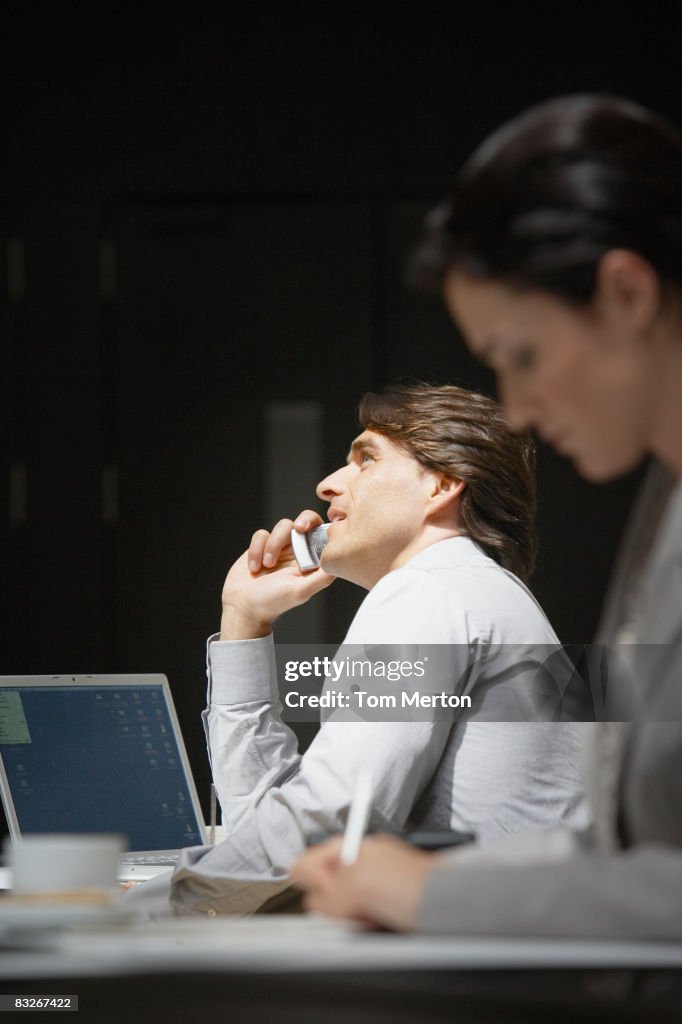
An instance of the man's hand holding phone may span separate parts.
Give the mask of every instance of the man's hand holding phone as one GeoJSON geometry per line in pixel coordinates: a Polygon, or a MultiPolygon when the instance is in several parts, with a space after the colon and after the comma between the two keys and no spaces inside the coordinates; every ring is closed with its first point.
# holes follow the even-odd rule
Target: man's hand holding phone
{"type": "Polygon", "coordinates": [[[221,640],[253,639],[268,635],[274,622],[280,615],[294,607],[305,603],[316,593],[332,583],[334,578],[319,568],[311,572],[302,572],[296,561],[291,544],[291,529],[305,533],[324,522],[315,511],[305,510],[293,522],[289,519],[281,519],[271,531],[259,530],[253,535],[249,548],[231,567],[224,584],[222,598],[221,640]]]}

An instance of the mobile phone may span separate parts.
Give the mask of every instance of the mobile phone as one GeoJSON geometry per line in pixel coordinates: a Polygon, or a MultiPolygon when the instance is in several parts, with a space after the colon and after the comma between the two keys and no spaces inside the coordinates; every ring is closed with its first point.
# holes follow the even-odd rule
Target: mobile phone
{"type": "Polygon", "coordinates": [[[292,528],[291,535],[291,543],[296,560],[302,572],[311,571],[319,567],[321,554],[328,541],[327,532],[331,524],[321,524],[306,533],[301,533],[292,528]]]}

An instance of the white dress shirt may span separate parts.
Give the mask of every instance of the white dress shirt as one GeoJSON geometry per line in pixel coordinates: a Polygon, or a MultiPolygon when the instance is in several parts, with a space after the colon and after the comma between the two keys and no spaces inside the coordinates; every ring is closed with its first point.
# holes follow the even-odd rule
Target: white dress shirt
{"type": "MultiPolygon", "coordinates": [[[[179,912],[245,909],[245,902],[229,879],[285,880],[289,865],[313,833],[342,831],[360,766],[370,767],[375,787],[371,828],[454,828],[475,833],[481,842],[564,823],[584,827],[586,818],[579,777],[578,726],[572,722],[508,720],[478,721],[438,714],[413,716],[413,720],[363,720],[356,714],[334,710],[322,716],[322,726],[307,751],[300,756],[295,735],[282,718],[272,638],[225,642],[210,638],[208,648],[208,706],[204,714],[212,768],[228,838],[216,847],[185,850],[173,878],[172,902],[179,912]]],[[[500,689],[509,673],[510,658],[521,675],[535,676],[543,653],[559,644],[547,618],[525,585],[491,559],[469,538],[457,537],[436,543],[381,579],[363,600],[336,659],[361,646],[402,645],[435,646],[439,690],[485,696],[484,706],[500,689]]],[[[261,890],[265,899],[277,888],[261,890]]]]}

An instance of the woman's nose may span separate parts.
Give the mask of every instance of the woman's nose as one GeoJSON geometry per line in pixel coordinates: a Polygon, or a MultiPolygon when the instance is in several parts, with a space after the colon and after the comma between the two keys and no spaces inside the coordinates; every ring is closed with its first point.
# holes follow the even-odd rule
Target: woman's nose
{"type": "Polygon", "coordinates": [[[498,398],[503,409],[505,418],[511,430],[517,432],[522,432],[530,429],[535,426],[537,418],[533,403],[524,389],[507,382],[502,378],[498,376],[497,383],[498,398]]]}

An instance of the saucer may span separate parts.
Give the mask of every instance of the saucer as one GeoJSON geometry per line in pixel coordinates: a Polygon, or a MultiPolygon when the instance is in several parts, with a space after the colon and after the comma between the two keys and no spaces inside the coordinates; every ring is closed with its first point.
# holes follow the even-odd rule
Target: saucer
{"type": "Polygon", "coordinates": [[[138,912],[130,907],[117,902],[106,904],[55,902],[24,902],[7,897],[0,900],[0,943],[10,941],[17,937],[38,937],[38,933],[52,932],[75,928],[99,928],[129,923],[139,916],[138,912]]]}

